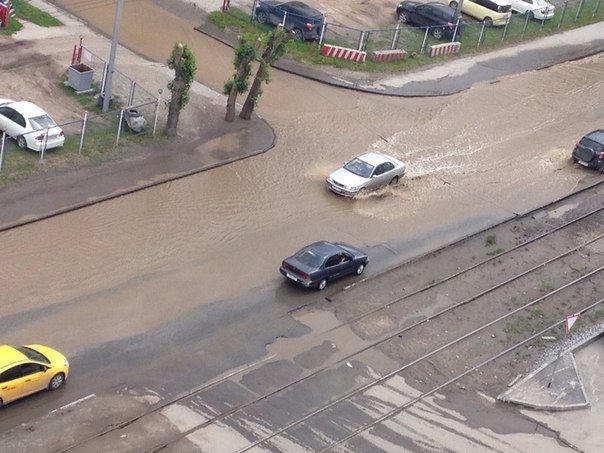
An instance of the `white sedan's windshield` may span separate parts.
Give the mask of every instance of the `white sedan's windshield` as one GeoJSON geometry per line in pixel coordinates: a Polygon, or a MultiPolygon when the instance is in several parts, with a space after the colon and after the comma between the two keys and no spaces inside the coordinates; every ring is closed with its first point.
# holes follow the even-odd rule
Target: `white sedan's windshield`
{"type": "Polygon", "coordinates": [[[348,171],[354,174],[365,178],[369,178],[373,171],[374,167],[366,162],[361,160],[357,158],[355,158],[348,163],[343,167],[348,171]]]}

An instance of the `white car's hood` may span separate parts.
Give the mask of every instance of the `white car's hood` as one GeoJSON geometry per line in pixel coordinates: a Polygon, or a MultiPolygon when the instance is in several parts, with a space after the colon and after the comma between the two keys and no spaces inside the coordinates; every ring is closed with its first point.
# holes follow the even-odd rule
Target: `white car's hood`
{"type": "Polygon", "coordinates": [[[352,173],[344,168],[341,168],[331,173],[329,177],[334,181],[341,185],[355,188],[363,186],[368,180],[367,178],[361,177],[352,173]]]}

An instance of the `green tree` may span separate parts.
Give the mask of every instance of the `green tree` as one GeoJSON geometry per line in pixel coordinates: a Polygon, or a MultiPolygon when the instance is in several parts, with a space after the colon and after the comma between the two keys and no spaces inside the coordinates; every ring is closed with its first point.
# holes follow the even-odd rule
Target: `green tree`
{"type": "Polygon", "coordinates": [[[270,83],[270,74],[269,72],[270,66],[286,53],[286,44],[291,37],[291,34],[283,29],[283,27],[276,27],[270,32],[264,35],[261,41],[265,43],[259,59],[259,66],[247,97],[239,116],[243,119],[249,120],[262,92],[261,88],[262,82],[270,83]]]}
{"type": "Polygon", "coordinates": [[[235,50],[235,54],[233,62],[235,70],[233,77],[224,83],[223,94],[228,95],[227,102],[225,120],[231,122],[234,120],[236,111],[236,102],[238,94],[245,92],[248,88],[249,79],[251,72],[251,62],[255,59],[258,46],[258,41],[254,42],[248,37],[244,37],[240,36],[238,46],[235,50]]]}
{"type": "Polygon", "coordinates": [[[177,42],[174,46],[167,62],[169,68],[175,70],[175,77],[167,86],[171,94],[171,98],[168,104],[168,115],[165,132],[168,137],[172,137],[177,135],[177,127],[180,113],[189,101],[189,91],[194,79],[196,68],[195,58],[189,47],[185,44],[181,42],[177,42]]]}

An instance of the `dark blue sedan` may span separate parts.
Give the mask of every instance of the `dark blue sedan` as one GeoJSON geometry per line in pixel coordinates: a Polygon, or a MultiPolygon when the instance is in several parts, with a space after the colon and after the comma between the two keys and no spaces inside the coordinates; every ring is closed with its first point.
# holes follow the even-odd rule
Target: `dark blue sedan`
{"type": "Polygon", "coordinates": [[[319,241],[305,247],[292,256],[285,259],[280,268],[280,272],[287,278],[305,287],[312,287],[322,291],[329,281],[348,275],[354,274],[358,275],[362,274],[368,262],[368,257],[366,253],[348,244],[342,243],[333,243],[326,241],[319,241]]]}
{"type": "Polygon", "coordinates": [[[276,25],[283,24],[285,29],[293,34],[294,39],[299,40],[318,40],[320,36],[324,21],[324,15],[319,11],[302,2],[298,1],[283,2],[276,0],[265,0],[258,2],[254,12],[254,16],[260,23],[276,25]]]}

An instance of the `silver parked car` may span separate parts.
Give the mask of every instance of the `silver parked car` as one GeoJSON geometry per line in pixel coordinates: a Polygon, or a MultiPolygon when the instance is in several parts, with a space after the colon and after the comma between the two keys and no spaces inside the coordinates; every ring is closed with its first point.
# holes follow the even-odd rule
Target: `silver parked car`
{"type": "Polygon", "coordinates": [[[398,183],[400,178],[404,176],[406,167],[404,163],[394,157],[378,152],[370,152],[355,158],[348,162],[341,168],[331,173],[327,179],[327,185],[330,190],[340,195],[351,197],[363,192],[377,189],[389,184],[392,185],[398,183]]]}

